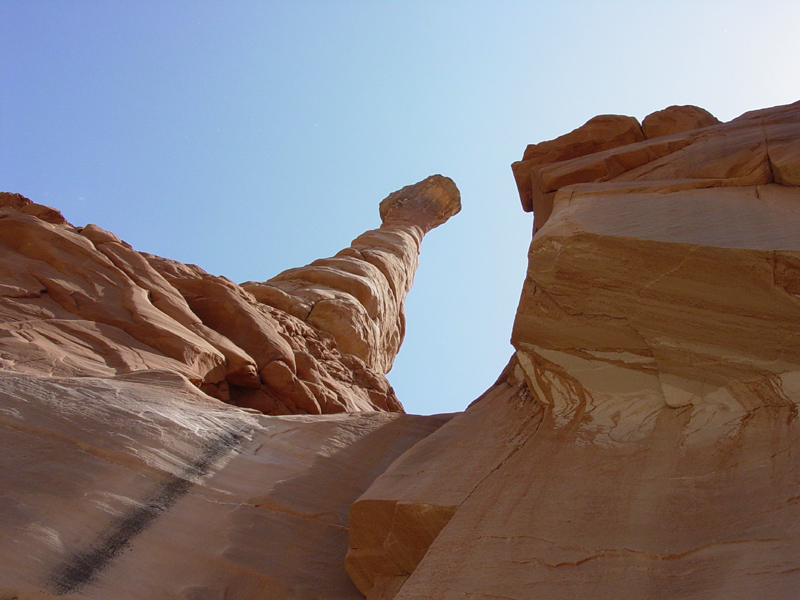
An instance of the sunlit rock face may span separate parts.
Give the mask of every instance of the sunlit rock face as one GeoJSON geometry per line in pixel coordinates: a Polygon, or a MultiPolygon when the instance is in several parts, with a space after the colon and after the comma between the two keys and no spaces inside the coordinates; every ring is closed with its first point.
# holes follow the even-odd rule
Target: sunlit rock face
{"type": "Polygon", "coordinates": [[[499,381],[467,410],[403,455],[352,506],[347,571],[368,599],[479,598],[795,598],[800,584],[800,428],[797,417],[800,387],[800,103],[796,104],[748,113],[724,125],[697,107],[670,107],[645,119],[643,129],[632,117],[602,116],[559,139],[529,147],[514,169],[524,208],[534,211],[535,226],[528,267],[512,335],[515,354],[499,381]]]}
{"type": "Polygon", "coordinates": [[[422,236],[459,210],[458,190],[448,179],[435,176],[390,195],[380,206],[382,224],[336,255],[268,280],[238,285],[189,265],[139,253],[98,227],[73,228],[58,212],[11,193],[0,196],[0,449],[0,598],[334,599],[661,598],[794,600],[800,587],[800,182],[800,103],[753,112],[725,124],[698,107],[672,106],[642,120],[606,114],[557,139],[530,146],[513,168],[524,209],[535,212],[534,233],[511,340],[514,354],[498,380],[462,414],[427,417],[405,416],[385,378],[404,334],[403,301],[412,281],[422,236]]]}
{"type": "Polygon", "coordinates": [[[58,211],[34,203],[18,194],[0,193],[0,366],[18,371],[60,376],[104,376],[163,368],[183,375],[214,397],[268,414],[322,414],[370,410],[403,411],[402,406],[385,378],[402,343],[405,328],[404,301],[413,281],[423,235],[460,210],[460,195],[453,181],[437,175],[392,194],[381,205],[382,227],[363,234],[333,258],[319,260],[306,267],[290,270],[267,282],[238,285],[225,278],[210,275],[198,267],[137,252],[113,234],[93,225],[76,229],[58,211]]]}
{"type": "Polygon", "coordinates": [[[729,123],[665,136],[538,168],[539,188],[554,194],[551,217],[539,226],[529,251],[529,266],[512,337],[533,391],[556,408],[575,393],[564,393],[565,380],[553,387],[562,370],[571,376],[570,387],[585,392],[587,402],[599,402],[626,394],[633,400],[671,407],[716,407],[733,411],[793,406],[800,392],[800,288],[800,178],[800,104],[745,115],[729,123]]]}
{"type": "Polygon", "coordinates": [[[149,370],[111,377],[49,377],[0,371],[0,472],[3,484],[0,506],[0,599],[69,599],[250,600],[256,598],[357,599],[361,596],[344,571],[350,505],[397,456],[445,422],[448,417],[427,417],[377,411],[323,415],[266,416],[225,404],[202,393],[186,379],[170,371],[149,370]]]}
{"type": "Polygon", "coordinates": [[[12,193],[0,194],[0,499],[0,599],[86,598],[97,599],[249,600],[254,598],[355,599],[362,597],[345,572],[350,505],[393,460],[449,420],[449,416],[406,416],[385,377],[403,338],[403,301],[411,286],[423,235],[460,210],[459,192],[450,179],[434,176],[392,194],[380,204],[381,228],[363,234],[338,255],[283,274],[268,282],[239,285],[197,267],[138,252],[99,226],[73,227],[59,212],[12,193]]]}
{"type": "Polygon", "coordinates": [[[445,222],[460,211],[460,193],[452,180],[437,174],[420,182],[397,191],[385,198],[380,205],[382,224],[379,229],[368,231],[353,240],[352,245],[331,258],[317,260],[305,267],[290,269],[263,283],[248,282],[243,285],[258,301],[288,313],[332,337],[342,352],[356,357],[376,372],[385,373],[390,370],[405,333],[404,300],[411,287],[418,263],[421,242],[426,233],[445,222]]]}

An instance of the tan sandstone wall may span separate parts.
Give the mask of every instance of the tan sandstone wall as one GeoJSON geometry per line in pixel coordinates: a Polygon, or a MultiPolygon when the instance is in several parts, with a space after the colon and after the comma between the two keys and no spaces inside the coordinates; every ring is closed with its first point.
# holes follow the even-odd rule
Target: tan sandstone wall
{"type": "Polygon", "coordinates": [[[633,117],[601,116],[559,139],[527,147],[523,160],[513,166],[524,209],[534,211],[535,223],[528,268],[512,335],[515,354],[499,382],[467,410],[398,459],[352,507],[348,572],[367,598],[423,599],[640,598],[795,598],[800,583],[799,425],[800,383],[800,103],[796,104],[748,113],[724,125],[697,107],[671,107],[646,118],[642,128],[633,117]]]}

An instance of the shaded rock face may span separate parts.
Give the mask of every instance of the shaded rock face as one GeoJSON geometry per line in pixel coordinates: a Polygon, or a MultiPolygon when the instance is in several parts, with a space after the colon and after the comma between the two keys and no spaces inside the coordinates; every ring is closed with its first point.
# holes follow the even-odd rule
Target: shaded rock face
{"type": "Polygon", "coordinates": [[[459,192],[451,180],[437,175],[394,193],[381,204],[383,226],[360,235],[347,250],[302,268],[290,270],[267,282],[237,285],[225,278],[213,276],[194,266],[137,252],[114,235],[94,225],[74,228],[55,210],[34,203],[18,194],[0,193],[0,366],[24,372],[64,376],[106,376],[150,369],[166,369],[181,374],[216,398],[271,414],[315,414],[371,410],[403,411],[385,377],[402,342],[405,325],[403,303],[412,283],[423,235],[460,210],[459,192]],[[385,210],[390,200],[403,210],[385,210]]]}
{"type": "Polygon", "coordinates": [[[800,584],[800,420],[800,190],[795,174],[800,164],[800,103],[796,104],[748,113],[726,124],[716,124],[701,108],[672,107],[645,119],[645,137],[629,117],[602,117],[563,137],[531,147],[514,167],[524,207],[534,210],[536,222],[526,277],[512,335],[515,353],[499,381],[468,409],[403,455],[352,505],[347,571],[368,599],[479,598],[795,598],[800,584]]]}

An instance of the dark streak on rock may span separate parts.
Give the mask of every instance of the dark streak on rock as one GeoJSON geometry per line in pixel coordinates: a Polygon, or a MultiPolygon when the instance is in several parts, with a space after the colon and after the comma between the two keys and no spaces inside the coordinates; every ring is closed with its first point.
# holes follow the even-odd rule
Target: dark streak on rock
{"type": "Polygon", "coordinates": [[[248,432],[241,430],[225,432],[214,439],[204,448],[202,455],[179,474],[171,477],[156,488],[142,506],[130,511],[101,533],[87,549],[74,555],[59,565],[48,579],[48,586],[58,595],[74,593],[94,580],[104,569],[126,549],[134,538],[145,530],[160,516],[168,510],[202,477],[208,473],[215,463],[228,454],[237,450],[248,432]]]}

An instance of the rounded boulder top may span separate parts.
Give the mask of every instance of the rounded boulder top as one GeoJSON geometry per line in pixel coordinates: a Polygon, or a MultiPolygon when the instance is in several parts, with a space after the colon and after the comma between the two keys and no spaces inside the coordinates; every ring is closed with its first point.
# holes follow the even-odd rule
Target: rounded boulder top
{"type": "Polygon", "coordinates": [[[444,223],[452,216],[461,211],[460,193],[454,181],[447,177],[437,174],[429,177],[415,184],[404,187],[386,197],[380,204],[380,215],[383,222],[390,221],[407,221],[422,227],[426,232],[444,223]]]}

